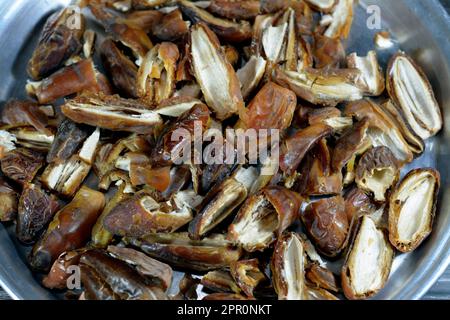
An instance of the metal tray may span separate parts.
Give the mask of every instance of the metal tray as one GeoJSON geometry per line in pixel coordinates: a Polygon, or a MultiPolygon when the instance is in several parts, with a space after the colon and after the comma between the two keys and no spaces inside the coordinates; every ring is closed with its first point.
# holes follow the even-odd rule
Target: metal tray
{"type": "MultiPolygon", "coordinates": [[[[347,44],[348,52],[353,51],[363,54],[375,47],[373,41],[374,34],[381,30],[369,30],[366,23],[369,16],[367,9],[369,5],[377,5],[381,9],[382,29],[390,31],[397,42],[393,49],[378,51],[383,67],[394,51],[400,48],[415,58],[424,69],[432,83],[438,100],[444,112],[446,123],[450,123],[450,44],[450,20],[445,11],[437,0],[361,0],[355,11],[355,19],[350,38],[347,44]]],[[[393,269],[386,287],[374,298],[379,299],[420,299],[443,272],[450,261],[450,210],[449,151],[450,133],[447,125],[441,134],[427,143],[426,152],[404,171],[417,167],[435,167],[441,172],[442,186],[433,233],[415,252],[408,254],[398,254],[394,262],[393,269]]],[[[1,0],[0,5],[0,105],[11,97],[24,97],[24,86],[26,82],[26,64],[36,43],[45,19],[54,11],[69,4],[71,0],[21,0],[9,1],[1,0]]],[[[40,286],[39,280],[31,272],[26,263],[26,253],[29,249],[20,245],[15,238],[13,225],[0,225],[0,285],[15,299],[56,299],[54,294],[40,286]]]]}

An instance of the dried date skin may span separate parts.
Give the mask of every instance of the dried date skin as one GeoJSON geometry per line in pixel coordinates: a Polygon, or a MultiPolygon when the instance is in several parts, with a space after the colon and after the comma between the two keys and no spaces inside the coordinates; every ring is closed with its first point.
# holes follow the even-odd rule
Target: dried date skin
{"type": "Polygon", "coordinates": [[[418,155],[422,154],[425,149],[425,144],[424,140],[419,137],[410,127],[404,120],[401,114],[397,108],[391,100],[389,100],[381,106],[391,118],[392,120],[397,126],[401,132],[408,144],[412,152],[418,155]]]}
{"type": "Polygon", "coordinates": [[[156,168],[152,168],[151,165],[147,165],[143,166],[139,164],[132,164],[130,168],[130,181],[133,186],[145,185],[153,188],[160,192],[164,192],[168,188],[170,184],[170,173],[171,169],[170,166],[156,168]]]}
{"type": "Polygon", "coordinates": [[[191,60],[195,76],[201,88],[208,106],[213,109],[218,119],[223,120],[238,112],[243,106],[243,100],[240,88],[240,84],[236,74],[233,68],[226,59],[220,47],[219,41],[216,36],[206,25],[199,23],[191,28],[191,60]]]}
{"type": "Polygon", "coordinates": [[[233,179],[229,179],[224,181],[224,182],[217,191],[217,197],[211,198],[207,195],[209,202],[204,202],[203,208],[196,216],[194,220],[190,223],[189,228],[190,234],[193,239],[199,239],[222,221],[237,207],[244,201],[247,194],[247,190],[241,183],[237,182],[233,179]]]}
{"type": "Polygon", "coordinates": [[[19,196],[16,192],[3,177],[0,177],[0,221],[5,222],[15,220],[18,208],[18,200],[19,196]]]}
{"type": "Polygon", "coordinates": [[[170,288],[172,281],[173,272],[171,267],[168,265],[152,258],[139,251],[129,248],[122,247],[116,246],[108,246],[107,251],[111,254],[116,258],[126,262],[131,265],[135,266],[137,272],[143,276],[150,279],[151,281],[160,286],[164,291],[170,288]]]}
{"type": "Polygon", "coordinates": [[[123,300],[166,300],[167,298],[162,289],[152,284],[147,283],[144,277],[142,276],[129,265],[121,260],[113,258],[103,251],[97,250],[90,250],[81,256],[80,263],[88,266],[95,270],[101,279],[110,286],[113,292],[123,300]]]}
{"type": "Polygon", "coordinates": [[[26,184],[19,200],[17,221],[16,228],[16,233],[17,237],[22,243],[29,244],[33,243],[51,220],[60,207],[58,201],[54,196],[47,193],[38,185],[32,184],[26,184]]]}
{"type": "Polygon", "coordinates": [[[138,97],[136,86],[138,68],[118,47],[112,39],[106,39],[102,44],[100,48],[101,57],[105,68],[112,82],[119,92],[127,97],[134,98],[138,97]]]}
{"type": "Polygon", "coordinates": [[[237,71],[237,75],[240,81],[241,85],[242,94],[244,99],[247,99],[249,96],[258,86],[264,75],[266,68],[267,63],[265,59],[259,56],[252,55],[246,64],[242,68],[237,71]]]}
{"type": "Polygon", "coordinates": [[[124,45],[130,49],[137,60],[135,63],[139,65],[145,55],[153,46],[153,44],[144,30],[140,29],[137,25],[133,25],[116,13],[105,10],[103,4],[96,1],[90,1],[89,8],[95,17],[103,26],[108,34],[112,36],[114,40],[119,41],[124,45]]]}
{"type": "Polygon", "coordinates": [[[290,5],[292,1],[278,0],[261,0],[260,3],[260,7],[262,12],[265,13],[274,13],[278,11],[285,10],[290,5]]]}
{"type": "Polygon", "coordinates": [[[220,38],[229,42],[242,42],[250,39],[252,35],[251,26],[249,22],[241,20],[239,23],[228,20],[218,18],[213,16],[209,12],[198,7],[189,1],[180,0],[178,4],[182,12],[191,19],[195,24],[200,22],[205,24],[220,38]]]}
{"type": "Polygon", "coordinates": [[[205,296],[202,300],[208,300],[210,301],[215,300],[219,300],[219,301],[223,300],[227,301],[234,300],[250,300],[239,294],[225,293],[213,293],[205,296]]]}
{"type": "Polygon", "coordinates": [[[371,214],[376,211],[376,207],[369,196],[365,192],[355,186],[354,188],[348,191],[345,195],[345,208],[347,216],[349,223],[354,219],[358,219],[361,215],[367,215],[371,214]]]}
{"type": "Polygon", "coordinates": [[[292,175],[300,164],[307,152],[311,150],[318,141],[332,134],[332,128],[326,125],[320,124],[316,124],[299,131],[284,141],[280,149],[280,167],[282,171],[289,175],[292,175]]]}
{"type": "Polygon", "coordinates": [[[71,274],[68,269],[70,266],[74,266],[79,264],[80,257],[87,249],[80,249],[78,250],[65,252],[61,254],[58,258],[53,264],[47,276],[43,279],[42,283],[44,287],[51,289],[67,289],[67,281],[71,274]]]}
{"type": "Polygon", "coordinates": [[[436,206],[440,185],[440,174],[435,169],[427,168],[411,170],[399,183],[390,195],[388,211],[389,239],[392,245],[398,250],[402,252],[410,252],[414,250],[428,237],[432,230],[436,210],[436,206]]]}
{"type": "Polygon", "coordinates": [[[173,117],[179,117],[191,109],[198,104],[201,104],[201,101],[195,97],[190,95],[181,95],[179,96],[175,96],[171,98],[165,100],[160,103],[158,107],[154,110],[162,115],[173,117]]]}
{"type": "Polygon", "coordinates": [[[302,219],[311,238],[316,245],[318,250],[325,255],[331,257],[335,257],[345,248],[347,238],[349,231],[349,224],[345,210],[344,199],[340,196],[319,200],[310,204],[302,215],[302,219]]]}
{"type": "Polygon", "coordinates": [[[45,160],[43,154],[29,149],[22,148],[18,148],[5,154],[5,156],[0,160],[1,164],[1,169],[4,175],[22,185],[32,181],[41,167],[44,165],[45,160]]]}
{"type": "Polygon", "coordinates": [[[199,103],[194,105],[191,109],[185,112],[179,117],[171,122],[169,124],[159,138],[156,145],[151,154],[151,164],[158,166],[167,166],[171,165],[174,158],[180,156],[180,152],[184,147],[184,145],[192,141],[196,122],[201,125],[202,130],[206,130],[210,123],[210,112],[207,106],[203,103],[199,103]],[[177,131],[183,133],[183,136],[176,135],[177,131]],[[178,136],[178,139],[173,139],[174,136],[178,136]],[[187,139],[188,135],[192,139],[187,139]]]}
{"type": "Polygon", "coordinates": [[[328,291],[324,289],[320,288],[310,287],[312,286],[307,286],[305,291],[306,299],[306,300],[319,301],[326,300],[324,301],[331,300],[340,300],[336,296],[332,294],[328,291]]]}
{"type": "Polygon", "coordinates": [[[89,238],[92,228],[105,204],[105,198],[103,194],[83,186],[77,193],[71,202],[60,210],[55,216],[49,226],[46,232],[35,245],[30,255],[30,263],[33,268],[40,271],[48,271],[52,264],[60,254],[65,251],[78,249],[86,243],[89,238]],[[87,202],[91,205],[86,206],[87,202]]]}
{"type": "Polygon", "coordinates": [[[133,8],[138,9],[142,9],[153,8],[161,6],[163,6],[171,1],[172,0],[132,0],[132,4],[133,8]]]}
{"type": "Polygon", "coordinates": [[[336,0],[306,0],[307,3],[313,8],[319,11],[326,13],[330,12],[332,10],[336,3],[336,0]]]}
{"type": "Polygon", "coordinates": [[[440,181],[435,170],[421,169],[427,176],[413,179],[416,186],[393,179],[385,183],[385,167],[404,166],[424,151],[426,135],[433,136],[441,129],[443,120],[428,80],[412,59],[401,53],[392,58],[385,81],[374,50],[365,57],[346,55],[344,47],[352,25],[354,0],[79,0],[78,8],[88,7],[107,33],[102,47],[95,45],[95,35],[102,39],[104,34],[85,29],[84,17],[74,5],[50,15],[27,70],[34,81],[26,84],[27,93],[38,101],[13,101],[5,106],[0,122],[0,160],[14,149],[42,152],[44,170],[37,168],[32,177],[23,177],[21,198],[0,171],[0,220],[16,223],[18,240],[28,245],[42,236],[30,254],[32,268],[47,271],[53,259],[51,270],[43,282],[45,287],[66,291],[69,267],[79,267],[83,289],[65,293],[66,299],[95,300],[169,299],[197,300],[200,282],[210,292],[204,300],[287,299],[338,300],[334,293],[342,291],[349,300],[373,297],[386,283],[393,259],[391,244],[400,251],[411,252],[431,233],[440,181]],[[200,121],[203,129],[281,129],[281,157],[253,165],[197,165],[175,162],[171,151],[182,150],[185,140],[171,141],[172,134],[183,128],[192,141],[195,121],[200,121]],[[72,198],[80,186],[98,182],[98,189],[116,194],[111,198],[99,193],[94,201],[72,198]],[[348,252],[338,278],[327,269],[316,249],[333,260],[341,253],[348,252]],[[339,202],[319,210],[331,216],[329,227],[317,219],[302,223],[302,216],[320,216],[306,204],[339,202]],[[236,179],[239,192],[224,187],[244,167],[256,171],[247,182],[236,179]],[[187,271],[179,283],[179,294],[168,297],[167,288],[172,292],[172,267],[187,271]],[[402,216],[415,228],[406,239],[399,236],[402,216]],[[53,193],[72,201],[54,216],[56,201],[53,193]],[[386,83],[390,100],[379,106],[364,96],[383,98],[386,83]],[[261,172],[276,160],[281,170],[268,177],[261,172]],[[109,78],[98,71],[93,61],[101,56],[109,78]],[[377,193],[368,184],[369,179],[389,187],[377,193]],[[330,232],[322,239],[309,230],[322,228],[330,232]],[[412,115],[402,110],[405,105],[400,96],[412,103],[412,115]],[[395,75],[407,89],[399,95],[395,75]],[[430,101],[416,94],[404,95],[409,91],[430,94],[430,101]],[[93,165],[98,180],[86,179],[93,165]],[[41,233],[52,217],[53,222],[45,233],[41,233]],[[392,154],[383,158],[386,148],[392,149],[392,154]],[[236,205],[227,205],[237,193],[236,205]],[[247,226],[239,230],[235,227],[240,221],[247,226]],[[81,28],[68,28],[75,21],[81,28]],[[39,189],[41,182],[50,192],[39,189]],[[95,215],[90,206],[99,207],[95,215]],[[419,77],[411,76],[411,68],[419,77]]]}
{"type": "Polygon", "coordinates": [[[327,119],[329,119],[338,118],[342,116],[341,111],[338,109],[334,107],[328,107],[317,109],[310,109],[307,107],[303,107],[305,109],[301,111],[306,113],[305,117],[307,117],[307,122],[311,125],[318,123],[322,123],[327,124],[327,119]]]}
{"type": "Polygon", "coordinates": [[[173,41],[177,40],[181,38],[189,32],[189,22],[184,21],[180,10],[177,9],[163,16],[160,23],[156,24],[152,30],[153,35],[160,39],[164,41],[173,41]]]}
{"type": "Polygon", "coordinates": [[[307,280],[315,285],[316,287],[335,292],[339,292],[338,284],[336,278],[332,272],[326,268],[322,267],[316,263],[314,263],[307,267],[306,271],[305,276],[307,280]]]}
{"type": "Polygon", "coordinates": [[[343,178],[341,172],[333,172],[331,169],[331,156],[326,139],[322,139],[311,152],[307,155],[301,170],[302,174],[298,183],[299,187],[297,190],[303,195],[310,196],[337,195],[341,193],[343,188],[343,178]]]}
{"type": "Polygon", "coordinates": [[[277,237],[280,237],[283,232],[294,222],[300,212],[300,208],[303,202],[303,198],[299,194],[288,189],[283,187],[277,186],[269,186],[262,191],[268,200],[274,208],[279,215],[278,219],[279,219],[276,232],[277,237]]]}
{"type": "Polygon", "coordinates": [[[237,284],[230,273],[230,272],[223,270],[215,270],[209,272],[201,278],[201,284],[208,289],[215,292],[228,293],[240,293],[241,291],[240,287],[237,284]]]}
{"type": "Polygon", "coordinates": [[[288,128],[292,121],[297,103],[297,98],[293,92],[278,85],[272,82],[268,82],[264,86],[256,95],[252,101],[251,101],[242,117],[247,128],[260,129],[274,129],[283,130],[288,128]]]}
{"type": "Polygon", "coordinates": [[[258,285],[266,279],[266,277],[262,271],[260,270],[258,265],[259,263],[257,259],[251,259],[249,260],[241,260],[230,265],[231,273],[236,282],[245,294],[250,298],[254,298],[253,292],[258,285]]]}
{"type": "Polygon", "coordinates": [[[97,127],[84,141],[77,153],[67,156],[69,156],[68,160],[52,162],[48,165],[42,174],[40,181],[49,189],[57,192],[63,196],[68,197],[72,197],[79,188],[89,173],[96,154],[100,138],[100,131],[97,127]]]}
{"type": "Polygon", "coordinates": [[[108,143],[103,145],[98,152],[93,165],[94,170],[100,181],[98,186],[102,190],[108,190],[112,182],[122,180],[126,185],[127,192],[134,192],[132,187],[130,190],[131,183],[129,176],[125,171],[116,169],[117,162],[121,155],[123,155],[128,152],[148,153],[150,149],[149,145],[144,136],[133,134],[129,136],[119,140],[114,144],[108,143]]]}
{"type": "Polygon", "coordinates": [[[128,194],[125,193],[126,187],[126,183],[121,180],[122,184],[120,185],[115,193],[109,200],[106,204],[103,210],[92,229],[91,236],[92,245],[95,247],[100,248],[106,247],[113,239],[114,235],[105,228],[103,224],[105,217],[107,217],[110,211],[116,207],[120,202],[128,198],[128,194]]]}
{"type": "Polygon", "coordinates": [[[333,38],[329,38],[323,35],[319,34],[314,34],[314,42],[313,55],[315,62],[315,67],[319,69],[326,67],[339,67],[345,60],[345,52],[344,48],[340,39],[333,38]]]}
{"type": "Polygon", "coordinates": [[[193,278],[191,274],[185,273],[179,284],[179,290],[178,294],[170,298],[173,300],[196,300],[198,299],[197,288],[199,284],[199,283],[198,279],[193,278]]]}
{"type": "Polygon", "coordinates": [[[53,102],[58,99],[64,97],[86,90],[90,90],[96,92],[102,90],[100,89],[95,68],[91,59],[85,59],[73,64],[65,67],[39,82],[36,86],[30,93],[35,94],[40,104],[44,104],[53,102]]]}
{"type": "Polygon", "coordinates": [[[40,109],[38,104],[31,101],[21,101],[13,99],[6,103],[2,110],[1,119],[2,122],[13,126],[21,126],[28,125],[32,126],[37,130],[42,133],[48,135],[48,136],[52,134],[50,129],[46,128],[49,123],[47,115],[40,109]]]}
{"type": "Polygon", "coordinates": [[[338,172],[342,170],[345,166],[355,154],[358,151],[368,142],[366,138],[369,125],[369,121],[365,118],[349,129],[337,140],[336,145],[332,153],[331,167],[334,172],[338,172]]]}
{"type": "Polygon", "coordinates": [[[371,100],[365,99],[347,104],[344,111],[344,115],[348,116],[352,116],[356,118],[360,121],[367,117],[369,124],[369,129],[367,133],[370,141],[373,147],[384,146],[390,148],[401,165],[412,162],[414,155],[412,149],[404,137],[401,131],[389,114],[385,111],[377,104],[371,100]]]}
{"type": "Polygon", "coordinates": [[[103,221],[103,226],[113,234],[130,237],[142,237],[151,233],[166,232],[170,233],[175,231],[192,220],[192,214],[188,208],[177,208],[165,203],[159,203],[144,191],[137,193],[132,197],[123,201],[110,211],[103,221]]]}
{"type": "Polygon", "coordinates": [[[92,268],[84,264],[80,264],[81,282],[84,288],[84,300],[120,300],[120,297],[114,293],[110,286],[104,282],[104,281],[96,271],[92,268]]]}
{"type": "Polygon", "coordinates": [[[66,60],[80,51],[82,46],[81,40],[84,30],[85,18],[76,8],[72,6],[55,13],[49,17],[45,24],[37,46],[28,64],[28,73],[34,80],[38,80],[49,75],[62,66],[66,60]],[[74,24],[78,22],[78,26],[74,24]]]}
{"type": "Polygon", "coordinates": [[[251,19],[256,17],[260,12],[260,1],[256,0],[243,0],[239,1],[217,0],[212,0],[209,5],[207,9],[211,12],[218,15],[228,19],[251,19]]]}
{"type": "Polygon", "coordinates": [[[157,10],[141,10],[137,11],[132,11],[126,15],[126,21],[136,26],[141,29],[147,33],[150,33],[160,22],[164,15],[163,13],[157,10]]]}
{"type": "Polygon", "coordinates": [[[206,238],[202,240],[191,240],[186,233],[178,234],[163,234],[150,234],[140,239],[130,238],[124,238],[125,242],[135,247],[139,247],[144,252],[154,258],[173,266],[196,271],[206,271],[223,268],[227,266],[234,261],[238,261],[241,255],[241,250],[233,247],[230,243],[222,239],[210,238],[206,238]]]}
{"type": "Polygon", "coordinates": [[[56,162],[63,162],[69,159],[81,146],[84,141],[93,130],[90,129],[84,126],[79,125],[72,121],[68,119],[63,119],[59,125],[57,131],[55,139],[47,155],[46,161],[49,163],[56,162]]]}
{"type": "Polygon", "coordinates": [[[201,173],[199,191],[200,194],[205,195],[215,184],[219,184],[223,182],[227,177],[231,175],[234,170],[236,169],[236,165],[229,165],[221,164],[219,165],[214,164],[210,165],[206,165],[200,169],[201,173]]]}

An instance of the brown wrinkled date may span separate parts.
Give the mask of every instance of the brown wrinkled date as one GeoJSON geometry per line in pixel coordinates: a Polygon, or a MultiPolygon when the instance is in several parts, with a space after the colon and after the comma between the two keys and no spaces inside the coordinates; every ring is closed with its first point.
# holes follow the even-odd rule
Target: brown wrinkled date
{"type": "Polygon", "coordinates": [[[256,299],[307,300],[365,299],[375,296],[388,283],[395,252],[410,252],[418,248],[433,231],[441,178],[435,168],[418,168],[406,173],[403,168],[424,152],[428,139],[440,133],[445,121],[427,75],[408,53],[400,51],[392,56],[385,70],[380,60],[381,51],[351,52],[347,47],[357,0],[225,0],[197,1],[179,0],[85,0],[49,15],[28,64],[27,100],[7,97],[0,116],[0,222],[14,226],[18,242],[33,246],[27,261],[43,286],[82,300],[252,300],[256,299]],[[79,270],[81,286],[77,291],[67,287],[73,268],[79,270]]]}

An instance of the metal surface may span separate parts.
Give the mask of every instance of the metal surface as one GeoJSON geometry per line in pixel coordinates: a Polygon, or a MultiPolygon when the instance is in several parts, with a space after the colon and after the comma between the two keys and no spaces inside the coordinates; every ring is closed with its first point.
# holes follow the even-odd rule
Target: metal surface
{"type": "MultiPolygon", "coordinates": [[[[450,123],[450,90],[447,89],[450,84],[450,43],[447,38],[450,33],[450,21],[443,8],[437,0],[361,0],[355,14],[356,18],[348,46],[350,51],[355,50],[361,55],[374,48],[372,40],[376,30],[368,30],[367,19],[369,15],[366,11],[367,6],[378,5],[381,9],[382,29],[391,31],[401,48],[412,56],[423,66],[433,85],[438,100],[444,111],[446,123],[450,123]]],[[[450,133],[447,125],[444,130],[438,137],[427,143],[427,152],[409,167],[431,166],[438,169],[442,176],[442,189],[433,233],[421,247],[413,253],[397,255],[387,287],[375,298],[380,299],[418,299],[422,297],[445,270],[450,260],[450,188],[448,164],[450,133]]],[[[24,87],[26,80],[26,63],[36,43],[40,28],[48,15],[61,6],[70,3],[70,0],[17,0],[0,2],[0,71],[0,101],[4,102],[11,96],[24,97],[24,87]]],[[[0,283],[14,299],[50,299],[54,297],[51,293],[41,287],[26,265],[26,255],[27,249],[20,246],[13,235],[12,226],[0,225],[0,283]]],[[[392,51],[378,52],[384,65],[392,51]]]]}

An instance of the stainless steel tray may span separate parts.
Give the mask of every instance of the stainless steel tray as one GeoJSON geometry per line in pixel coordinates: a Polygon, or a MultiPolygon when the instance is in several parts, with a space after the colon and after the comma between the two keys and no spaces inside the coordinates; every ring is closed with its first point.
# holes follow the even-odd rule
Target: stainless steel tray
{"type": "MultiPolygon", "coordinates": [[[[361,0],[355,11],[355,21],[347,48],[362,54],[374,48],[373,37],[378,30],[368,30],[366,22],[369,15],[365,9],[371,5],[378,5],[381,10],[382,30],[389,30],[398,42],[395,48],[379,52],[383,65],[398,46],[411,55],[423,66],[432,83],[445,115],[445,124],[450,123],[450,60],[450,20],[437,0],[361,0]]],[[[398,254],[387,286],[377,295],[376,299],[418,299],[426,293],[450,262],[450,212],[449,151],[450,133],[447,125],[439,136],[428,142],[425,154],[407,168],[428,166],[437,168],[442,174],[442,189],[433,233],[419,249],[410,254],[398,254]]],[[[21,0],[9,1],[1,0],[0,8],[0,102],[4,102],[10,97],[24,97],[24,87],[26,80],[26,64],[36,43],[41,28],[45,20],[51,12],[70,3],[70,0],[21,0]]],[[[33,275],[26,264],[26,254],[28,250],[19,244],[14,236],[13,225],[0,225],[0,284],[14,299],[54,299],[55,295],[41,287],[38,280],[33,275]]]]}

